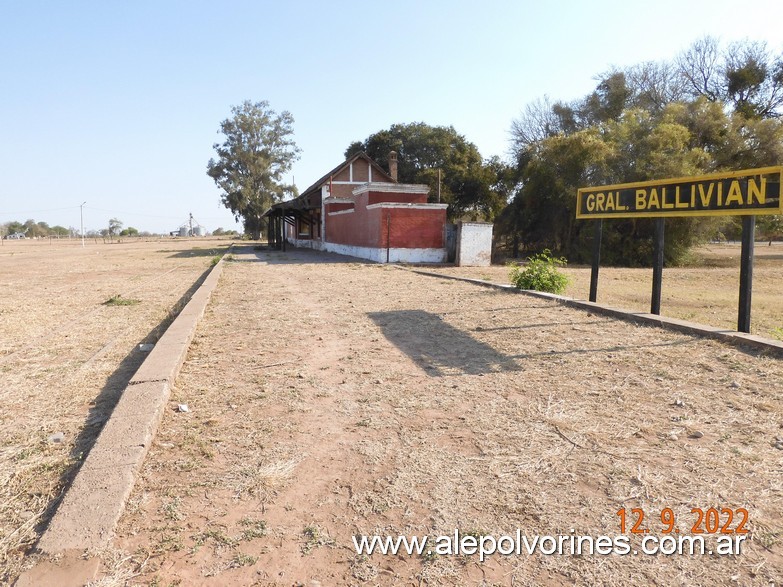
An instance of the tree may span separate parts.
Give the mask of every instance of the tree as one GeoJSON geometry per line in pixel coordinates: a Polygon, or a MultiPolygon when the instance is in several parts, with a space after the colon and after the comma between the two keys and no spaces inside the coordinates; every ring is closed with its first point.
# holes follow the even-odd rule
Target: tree
{"type": "Polygon", "coordinates": [[[783,103],[783,54],[774,59],[763,42],[746,42],[732,44],[727,51],[725,59],[725,67],[726,89],[728,97],[734,105],[735,110],[750,118],[766,118],[780,116],[783,103]]]}
{"type": "Polygon", "coordinates": [[[451,219],[458,219],[464,216],[483,217],[492,221],[506,203],[493,187],[496,182],[496,164],[485,164],[476,146],[461,135],[451,126],[433,126],[420,122],[407,124],[394,124],[388,129],[373,134],[363,141],[354,141],[345,151],[346,158],[363,151],[382,166],[387,167],[389,151],[396,151],[398,155],[398,181],[406,183],[421,183],[430,186],[430,201],[437,201],[439,189],[441,201],[449,204],[448,214],[451,219]]]}
{"type": "Polygon", "coordinates": [[[690,95],[694,97],[703,96],[712,101],[718,101],[722,94],[720,76],[721,71],[719,42],[716,37],[706,36],[696,41],[676,58],[676,65],[690,95]]]}
{"type": "Polygon", "coordinates": [[[654,62],[650,61],[624,69],[627,86],[631,93],[630,102],[632,106],[654,112],[659,112],[667,105],[673,102],[682,100],[686,93],[684,83],[677,68],[672,62],[654,62]]]}
{"type": "Polygon", "coordinates": [[[138,229],[129,226],[121,231],[119,234],[121,236],[137,236],[140,234],[139,233],[138,229]]]}
{"type": "Polygon", "coordinates": [[[684,82],[684,88],[691,97],[705,96],[708,100],[722,103],[748,118],[776,118],[783,115],[783,54],[775,56],[768,50],[766,43],[746,40],[732,43],[723,49],[718,39],[708,36],[695,42],[676,58],[676,66],[684,82]]]}
{"type": "MultiPolygon", "coordinates": [[[[753,44],[745,42],[746,54],[734,47],[737,66],[723,68],[712,61],[721,58],[716,47],[706,41],[696,45],[689,55],[690,75],[677,78],[668,67],[645,64],[622,76],[611,73],[600,76],[596,91],[570,104],[537,101],[524,110],[520,118],[512,122],[511,134],[521,188],[515,189],[510,205],[500,214],[496,227],[497,239],[506,242],[516,257],[521,246],[533,252],[549,248],[578,262],[590,259],[590,231],[585,229],[586,223],[574,221],[575,192],[579,187],[641,181],[775,165],[783,161],[783,119],[757,107],[764,92],[771,96],[771,90],[753,89],[761,81],[761,51],[753,44]],[[745,78],[738,74],[733,87],[731,74],[747,66],[745,78]],[[714,79],[721,71],[727,74],[722,85],[714,79]]],[[[651,262],[653,223],[645,218],[604,221],[604,262],[633,265],[651,262]]],[[[690,247],[719,233],[734,234],[736,221],[720,218],[667,218],[665,258],[669,264],[682,261],[690,247]]],[[[778,219],[760,220],[760,231],[773,236],[780,233],[778,219]]],[[[729,56],[724,56],[726,64],[734,63],[729,56]]]]}
{"type": "Polygon", "coordinates": [[[37,223],[32,219],[28,219],[24,224],[23,229],[19,232],[25,232],[28,238],[38,238],[48,236],[49,228],[48,224],[44,222],[37,223]]]}
{"type": "Polygon", "coordinates": [[[625,73],[621,71],[615,71],[600,79],[595,91],[584,99],[581,106],[579,114],[585,127],[607,121],[619,119],[629,102],[631,91],[627,85],[625,73]]]}
{"type": "Polygon", "coordinates": [[[227,230],[221,227],[217,227],[212,233],[213,236],[237,236],[237,231],[232,229],[227,230]]]}
{"type": "Polygon", "coordinates": [[[42,237],[49,236],[51,229],[50,225],[46,222],[40,221],[34,224],[35,232],[35,236],[42,237]]]}
{"type": "Polygon", "coordinates": [[[224,205],[231,210],[237,220],[242,219],[246,230],[255,240],[260,238],[263,214],[272,204],[282,201],[287,195],[296,195],[295,187],[284,183],[283,178],[298,158],[300,150],[292,139],[294,118],[287,110],[278,114],[270,108],[267,101],[253,103],[246,101],[240,105],[231,107],[232,117],[221,122],[219,132],[226,136],[224,141],[213,145],[218,157],[208,161],[207,173],[222,191],[221,198],[224,205]]]}
{"type": "Polygon", "coordinates": [[[12,221],[7,223],[6,227],[9,234],[22,233],[26,232],[26,228],[27,228],[25,224],[17,221],[12,221]]]}
{"type": "Polygon", "coordinates": [[[114,235],[118,235],[123,226],[123,222],[116,218],[110,218],[108,228],[108,233],[107,233],[110,238],[114,236],[114,235]]]}
{"type": "Polygon", "coordinates": [[[757,217],[757,228],[761,236],[769,241],[780,239],[783,235],[783,216],[779,215],[765,215],[757,217]]]}
{"type": "Polygon", "coordinates": [[[567,106],[559,103],[553,104],[547,95],[527,104],[519,118],[512,120],[511,131],[513,146],[516,151],[532,147],[547,138],[565,131],[563,117],[558,115],[568,109],[569,115],[573,118],[573,111],[567,106]]]}

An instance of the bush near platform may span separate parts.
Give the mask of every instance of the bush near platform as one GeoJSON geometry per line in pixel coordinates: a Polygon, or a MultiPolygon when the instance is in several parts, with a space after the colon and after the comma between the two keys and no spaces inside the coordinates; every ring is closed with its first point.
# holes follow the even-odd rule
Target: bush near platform
{"type": "Polygon", "coordinates": [[[560,294],[564,291],[569,282],[569,278],[557,269],[564,266],[568,263],[564,257],[554,258],[548,248],[541,253],[531,256],[525,265],[519,265],[515,264],[511,266],[510,277],[512,284],[518,288],[560,294]]]}

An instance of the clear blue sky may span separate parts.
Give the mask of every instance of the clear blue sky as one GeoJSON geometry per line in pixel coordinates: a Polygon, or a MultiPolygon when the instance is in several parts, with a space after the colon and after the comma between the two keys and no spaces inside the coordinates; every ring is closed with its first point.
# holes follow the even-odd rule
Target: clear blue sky
{"type": "Polygon", "coordinates": [[[593,90],[595,76],[611,67],[671,58],[696,39],[710,33],[727,41],[741,39],[765,40],[775,52],[783,50],[783,2],[750,0],[628,2],[608,0],[578,1],[388,1],[314,2],[118,0],[74,1],[0,0],[0,222],[31,219],[78,228],[79,206],[84,200],[86,229],[104,228],[113,215],[143,231],[175,230],[190,213],[207,228],[237,228],[230,213],[219,204],[219,192],[205,172],[220,121],[242,100],[268,100],[273,109],[290,111],[295,119],[295,139],[303,153],[292,174],[301,190],[341,161],[346,146],[394,123],[422,121],[434,125],[451,125],[477,145],[484,157],[507,154],[509,125],[527,103],[544,95],[569,101],[593,90]]]}

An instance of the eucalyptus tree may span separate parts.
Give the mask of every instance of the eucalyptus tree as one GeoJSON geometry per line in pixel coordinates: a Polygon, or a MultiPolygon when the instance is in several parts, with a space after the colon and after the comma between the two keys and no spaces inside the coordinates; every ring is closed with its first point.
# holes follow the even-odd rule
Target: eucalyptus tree
{"type": "Polygon", "coordinates": [[[237,220],[243,219],[246,232],[256,239],[260,238],[263,214],[273,204],[281,201],[290,195],[296,195],[295,187],[284,182],[284,177],[298,158],[300,151],[292,138],[294,119],[288,111],[278,113],[271,109],[267,101],[255,102],[245,101],[240,105],[231,107],[231,117],[222,121],[218,132],[224,135],[224,142],[213,144],[218,158],[211,158],[207,165],[207,173],[221,190],[221,202],[231,210],[237,220]]]}

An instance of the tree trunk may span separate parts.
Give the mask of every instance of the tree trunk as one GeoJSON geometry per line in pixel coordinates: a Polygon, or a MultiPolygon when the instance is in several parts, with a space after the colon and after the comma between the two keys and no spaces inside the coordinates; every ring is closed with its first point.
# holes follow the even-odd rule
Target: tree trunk
{"type": "Polygon", "coordinates": [[[253,240],[260,240],[261,234],[262,225],[263,221],[261,217],[253,215],[245,216],[244,224],[245,232],[250,235],[253,240]]]}

